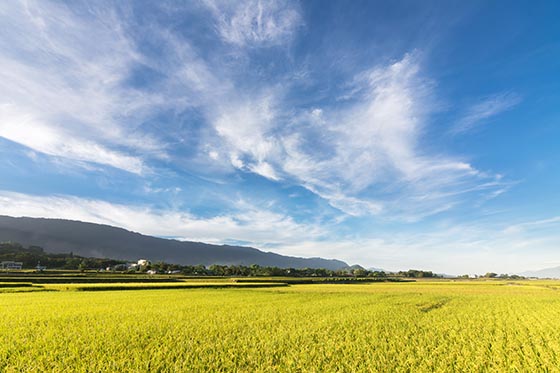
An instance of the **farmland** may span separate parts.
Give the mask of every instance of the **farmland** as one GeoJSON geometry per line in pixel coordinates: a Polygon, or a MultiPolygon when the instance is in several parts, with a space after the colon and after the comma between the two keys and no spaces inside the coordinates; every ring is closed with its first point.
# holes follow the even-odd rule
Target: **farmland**
{"type": "MultiPolygon", "coordinates": [[[[151,284],[159,290],[145,288],[135,289],[139,284],[122,284],[127,290],[108,288],[101,292],[87,291],[88,284],[78,292],[58,284],[47,284],[41,289],[50,291],[0,293],[0,371],[154,371],[339,372],[510,371],[558,371],[560,357],[560,283],[551,281],[420,281],[407,283],[331,284],[313,284],[242,288],[239,284],[228,282],[228,287],[202,287],[164,288],[166,284],[151,284]]],[[[30,289],[28,285],[19,282],[13,288],[30,289]]]]}

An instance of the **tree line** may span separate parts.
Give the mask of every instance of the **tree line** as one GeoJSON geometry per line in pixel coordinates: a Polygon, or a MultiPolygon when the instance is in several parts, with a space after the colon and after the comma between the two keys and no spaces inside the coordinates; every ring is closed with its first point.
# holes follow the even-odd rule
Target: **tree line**
{"type": "Polygon", "coordinates": [[[36,246],[23,247],[22,244],[11,242],[0,243],[0,261],[8,261],[23,262],[23,268],[31,269],[36,267],[39,264],[48,268],[73,270],[84,269],[94,269],[112,267],[116,265],[126,263],[125,261],[103,258],[92,258],[79,256],[72,253],[64,253],[58,254],[50,253],[46,253],[42,247],[36,246]]]}
{"type": "Polygon", "coordinates": [[[68,253],[46,253],[42,247],[36,246],[23,247],[20,243],[11,242],[0,243],[0,261],[11,261],[22,262],[24,269],[33,269],[39,264],[50,269],[77,270],[105,270],[109,268],[117,272],[140,273],[150,271],[163,274],[174,273],[189,276],[273,277],[341,277],[374,278],[400,277],[413,278],[426,278],[441,277],[429,271],[414,270],[402,271],[395,273],[388,273],[378,270],[368,270],[358,266],[335,270],[320,268],[282,268],[273,266],[247,265],[181,265],[162,262],[157,262],[142,266],[129,267],[126,261],[113,259],[85,257],[68,253]]]}

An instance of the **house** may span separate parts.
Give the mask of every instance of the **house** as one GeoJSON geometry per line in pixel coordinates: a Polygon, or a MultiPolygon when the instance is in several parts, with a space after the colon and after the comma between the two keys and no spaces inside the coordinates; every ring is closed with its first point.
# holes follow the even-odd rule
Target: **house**
{"type": "Polygon", "coordinates": [[[149,265],[152,263],[149,260],[145,259],[139,259],[137,263],[137,266],[142,267],[144,267],[149,265]]]}
{"type": "Polygon", "coordinates": [[[117,264],[112,267],[107,267],[107,270],[122,271],[126,271],[137,268],[136,267],[136,263],[124,263],[120,264],[117,264]]]}
{"type": "Polygon", "coordinates": [[[23,262],[7,261],[4,261],[0,262],[0,269],[5,270],[21,270],[23,267],[23,262]]]}

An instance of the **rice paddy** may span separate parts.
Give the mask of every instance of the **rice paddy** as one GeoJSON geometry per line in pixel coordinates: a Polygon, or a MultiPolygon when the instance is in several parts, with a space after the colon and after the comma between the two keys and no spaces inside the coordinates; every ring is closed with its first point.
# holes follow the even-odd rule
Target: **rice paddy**
{"type": "MultiPolygon", "coordinates": [[[[560,371],[560,283],[551,281],[467,281],[463,282],[434,281],[407,283],[332,284],[295,285],[249,289],[228,281],[229,287],[167,288],[153,289],[133,287],[147,284],[120,284],[128,289],[106,288],[103,292],[69,291],[60,284],[42,284],[49,292],[0,293],[0,371],[11,372],[57,371],[106,372],[124,371],[197,372],[517,372],[560,371]]],[[[92,287],[92,284],[73,284],[65,286],[92,287]]],[[[101,284],[107,288],[116,284],[101,284]]]]}

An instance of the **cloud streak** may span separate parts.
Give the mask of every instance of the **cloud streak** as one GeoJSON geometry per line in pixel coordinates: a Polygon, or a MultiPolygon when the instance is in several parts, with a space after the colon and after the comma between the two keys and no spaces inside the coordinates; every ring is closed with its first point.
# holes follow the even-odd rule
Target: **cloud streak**
{"type": "Polygon", "coordinates": [[[2,40],[0,44],[0,89],[3,93],[1,101],[0,136],[40,152],[72,160],[92,162],[110,166],[134,173],[141,173],[148,168],[144,164],[144,154],[152,156],[164,156],[163,146],[153,137],[137,129],[154,107],[162,103],[161,97],[125,87],[122,83],[129,73],[132,66],[141,60],[133,44],[126,35],[120,18],[114,10],[91,7],[84,13],[79,14],[63,4],[55,4],[48,2],[15,2],[2,4],[2,40]]]}
{"type": "Polygon", "coordinates": [[[484,122],[492,118],[517,106],[521,101],[521,97],[515,93],[507,92],[491,96],[472,106],[460,120],[455,125],[451,130],[451,134],[459,134],[471,131],[484,124],[484,122]]]}
{"type": "MultiPolygon", "coordinates": [[[[418,53],[412,53],[393,63],[375,66],[347,79],[345,97],[338,108],[316,105],[306,108],[293,107],[293,87],[289,79],[257,85],[243,84],[228,67],[209,62],[212,58],[202,58],[191,42],[171,29],[157,24],[147,37],[159,47],[155,57],[141,53],[126,31],[134,27],[126,9],[92,7],[83,16],[64,6],[44,2],[12,7],[8,9],[22,20],[6,24],[6,43],[0,45],[1,88],[7,93],[0,119],[0,135],[39,152],[80,162],[94,162],[142,175],[151,171],[150,160],[165,159],[173,163],[197,165],[195,172],[243,172],[254,173],[272,181],[300,185],[323,199],[333,207],[351,216],[373,215],[414,220],[449,209],[461,202],[461,195],[470,193],[482,184],[491,188],[488,177],[463,160],[440,154],[428,154],[422,151],[421,136],[433,106],[433,83],[422,74],[418,53]],[[182,131],[176,123],[165,123],[168,131],[176,131],[179,139],[188,138],[194,152],[183,160],[182,140],[173,145],[163,139],[162,133],[143,130],[143,123],[167,109],[178,114],[190,111],[202,114],[204,120],[195,133],[182,131]],[[151,69],[161,76],[157,91],[142,89],[126,83],[139,67],[151,69]]],[[[255,47],[287,44],[301,23],[301,17],[296,6],[290,3],[260,1],[237,3],[208,2],[204,3],[215,21],[217,35],[241,53],[255,47]]],[[[467,127],[513,105],[513,98],[504,94],[474,108],[462,125],[467,127]]]]}
{"type": "Polygon", "coordinates": [[[432,83],[422,76],[417,55],[411,54],[387,66],[374,67],[354,77],[343,109],[314,108],[286,119],[281,113],[297,112],[282,101],[290,86],[282,86],[270,91],[253,93],[245,102],[235,98],[227,101],[232,105],[221,105],[211,111],[221,113],[211,121],[223,145],[216,145],[229,152],[229,160],[236,168],[255,173],[272,180],[284,180],[296,183],[323,198],[333,207],[351,216],[381,215],[386,212],[388,216],[414,220],[449,209],[461,201],[461,195],[498,187],[498,177],[480,172],[467,162],[449,156],[427,154],[421,150],[420,138],[432,107],[432,83]]]}
{"type": "Polygon", "coordinates": [[[215,1],[208,0],[204,3],[209,7],[216,20],[216,30],[225,42],[241,47],[256,47],[281,45],[289,41],[293,36],[295,31],[302,21],[295,3],[284,1],[252,0],[241,2],[215,1]]]}
{"type": "Polygon", "coordinates": [[[65,158],[76,161],[92,162],[107,165],[133,173],[138,174],[146,173],[147,168],[141,159],[112,150],[96,142],[74,135],[63,128],[59,128],[42,123],[30,114],[17,112],[11,105],[3,104],[0,108],[0,136],[48,155],[65,158]]]}

